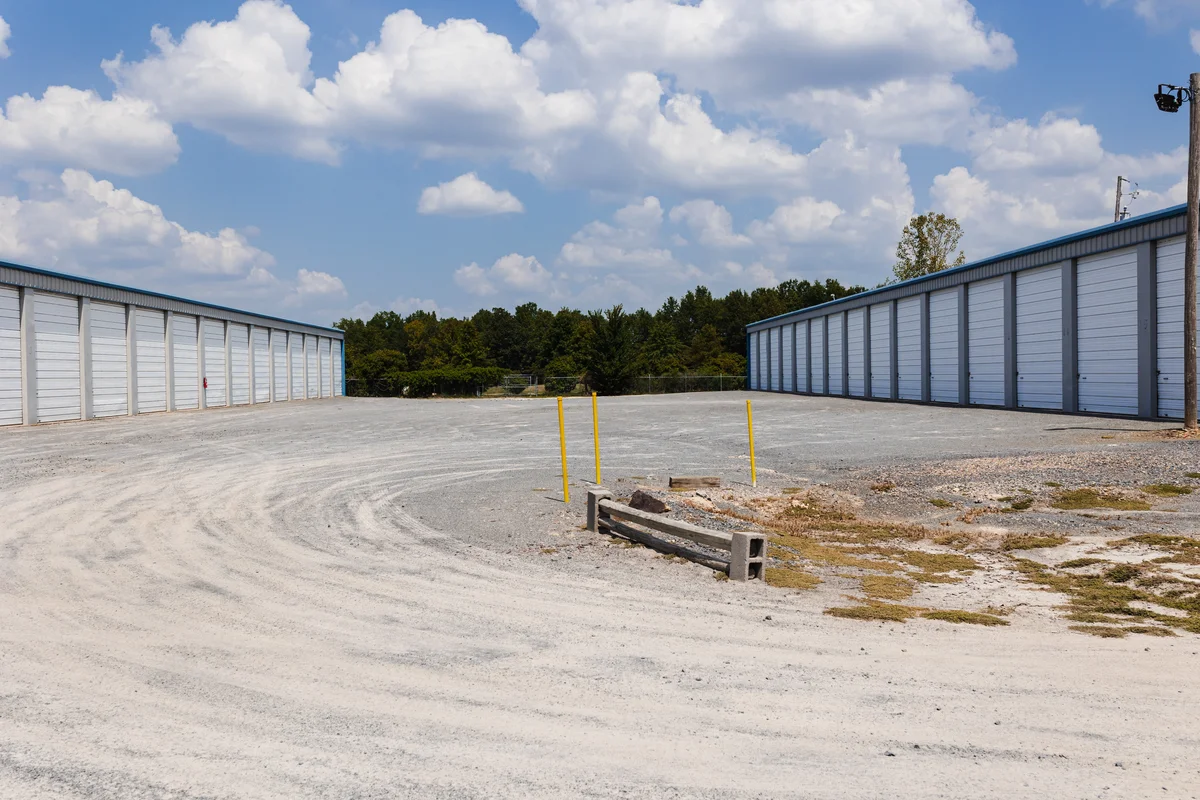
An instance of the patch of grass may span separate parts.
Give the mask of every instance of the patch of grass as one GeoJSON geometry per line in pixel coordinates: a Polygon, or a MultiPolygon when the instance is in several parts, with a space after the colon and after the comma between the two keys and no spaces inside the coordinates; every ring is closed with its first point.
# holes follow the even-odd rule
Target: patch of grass
{"type": "Polygon", "coordinates": [[[726,582],[730,580],[728,573],[718,571],[714,571],[713,574],[714,579],[720,582],[726,582]]]}
{"type": "Polygon", "coordinates": [[[1144,501],[1124,498],[1114,495],[1102,494],[1093,488],[1083,488],[1058,493],[1051,505],[1055,508],[1063,510],[1079,510],[1097,508],[1104,508],[1116,510],[1148,510],[1152,507],[1144,501]]]}
{"type": "Polygon", "coordinates": [[[963,578],[945,573],[923,572],[913,572],[907,573],[908,577],[921,583],[934,584],[955,584],[963,582],[963,578]]]}
{"type": "Polygon", "coordinates": [[[1028,534],[1008,534],[1001,543],[1001,549],[1006,552],[1056,547],[1066,543],[1069,538],[1056,534],[1040,535],[1028,534]]]}
{"type": "Polygon", "coordinates": [[[994,616],[1007,616],[1014,612],[1012,608],[1005,606],[989,606],[984,609],[984,613],[990,614],[994,616]]]}
{"type": "Polygon", "coordinates": [[[1149,494],[1162,497],[1175,497],[1189,495],[1193,492],[1193,488],[1167,483],[1160,483],[1143,486],[1142,491],[1149,494]]]}
{"type": "Polygon", "coordinates": [[[886,493],[892,491],[896,486],[894,483],[886,481],[882,482],[876,483],[870,487],[872,491],[880,493],[886,493]]]}
{"type": "Polygon", "coordinates": [[[1011,502],[1010,509],[1017,511],[1022,511],[1027,510],[1032,507],[1034,500],[1032,497],[1024,497],[1011,502]]]}
{"type": "Polygon", "coordinates": [[[1173,637],[1178,635],[1174,631],[1168,628],[1153,626],[1129,626],[1124,629],[1128,632],[1160,637],[1173,637]]]}
{"type": "Polygon", "coordinates": [[[1124,638],[1128,635],[1126,629],[1118,627],[1094,625],[1076,625],[1074,626],[1069,626],[1071,630],[1103,638],[1124,638]]]}
{"type": "Polygon", "coordinates": [[[782,490],[783,494],[788,495],[793,495],[802,493],[806,491],[803,487],[787,487],[782,490]]]}
{"type": "Polygon", "coordinates": [[[554,547],[542,547],[541,550],[541,554],[546,555],[553,555],[558,553],[560,551],[554,547]]]}
{"type": "Polygon", "coordinates": [[[1060,488],[1064,485],[1058,482],[1052,481],[1047,481],[1043,483],[1045,486],[1053,488],[1060,488]]]}
{"type": "Polygon", "coordinates": [[[846,567],[885,572],[896,572],[902,568],[894,562],[864,559],[842,549],[825,545],[810,536],[794,535],[779,535],[772,540],[772,544],[792,549],[802,558],[808,561],[834,567],[846,567]]]}
{"type": "Polygon", "coordinates": [[[1193,479],[1200,479],[1200,472],[1189,472],[1184,474],[1186,478],[1193,479]]]}
{"type": "Polygon", "coordinates": [[[1065,615],[1068,620],[1076,622],[1094,624],[1118,624],[1122,622],[1121,618],[1095,612],[1085,611],[1076,611],[1065,615]]]}
{"type": "Polygon", "coordinates": [[[810,500],[799,505],[792,505],[782,512],[781,517],[794,518],[817,521],[824,523],[833,522],[843,522],[854,521],[856,518],[854,514],[848,512],[830,508],[810,500]]]}
{"type": "Polygon", "coordinates": [[[952,502],[939,498],[932,498],[927,502],[936,507],[942,509],[952,508],[955,506],[952,502]]]}
{"type": "Polygon", "coordinates": [[[951,533],[940,535],[933,538],[934,543],[943,546],[961,550],[966,548],[973,544],[975,540],[972,535],[964,531],[956,531],[951,533]]]}
{"type": "Polygon", "coordinates": [[[914,591],[914,584],[903,577],[872,575],[861,578],[863,593],[872,598],[891,600],[902,600],[911,597],[914,591]]]}
{"type": "Polygon", "coordinates": [[[1020,487],[1019,492],[1026,495],[1032,495],[1035,493],[1030,490],[1025,488],[1021,488],[1020,487]]]}
{"type": "Polygon", "coordinates": [[[1006,626],[1010,623],[1001,617],[986,613],[973,612],[961,610],[936,610],[925,612],[920,615],[924,618],[962,624],[972,624],[988,626],[1006,626]]]}
{"type": "Polygon", "coordinates": [[[910,565],[929,572],[968,572],[977,570],[981,568],[978,562],[967,556],[955,553],[951,554],[930,553],[922,551],[906,551],[899,557],[910,565]]]}
{"type": "Polygon", "coordinates": [[[1062,562],[1057,565],[1059,569],[1070,569],[1081,568],[1107,562],[1105,559],[1095,558],[1082,558],[1074,559],[1062,562]]]}
{"type": "Polygon", "coordinates": [[[871,604],[847,607],[837,607],[826,609],[824,613],[831,616],[847,619],[853,619],[867,621],[886,621],[903,623],[919,614],[921,609],[901,605],[882,603],[873,603],[871,604]]]}
{"type": "Polygon", "coordinates": [[[1115,583],[1127,583],[1140,575],[1142,571],[1138,566],[1131,564],[1119,564],[1106,571],[1103,576],[1108,580],[1115,583]]]}
{"type": "Polygon", "coordinates": [[[1016,499],[1014,496],[1006,496],[1002,497],[996,498],[997,502],[1010,502],[1016,499]]]}
{"type": "MultiPolygon", "coordinates": [[[[803,590],[813,589],[823,582],[818,576],[799,570],[787,568],[766,568],[764,576],[765,581],[770,585],[780,588],[803,590]]],[[[721,576],[725,573],[716,573],[721,576]]],[[[729,579],[726,574],[725,579],[729,579]]]]}

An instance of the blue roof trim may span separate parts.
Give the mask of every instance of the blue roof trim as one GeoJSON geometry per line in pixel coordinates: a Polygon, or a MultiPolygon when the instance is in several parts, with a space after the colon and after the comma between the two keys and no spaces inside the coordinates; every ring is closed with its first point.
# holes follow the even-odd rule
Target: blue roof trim
{"type": "Polygon", "coordinates": [[[0,260],[0,266],[50,277],[74,281],[94,286],[145,295],[231,313],[246,314],[264,319],[293,325],[309,327],[344,334],[341,329],[262,314],[256,312],[228,307],[153,291],[135,288],[84,277],[61,273],[0,260]]]}
{"type": "Polygon", "coordinates": [[[939,277],[965,271],[1093,237],[1099,235],[1186,214],[1186,203],[1075,233],[990,257],[953,268],[872,289],[832,301],[788,312],[751,323],[745,327],[757,326],[797,314],[843,303],[853,299],[860,298],[939,277]]]}

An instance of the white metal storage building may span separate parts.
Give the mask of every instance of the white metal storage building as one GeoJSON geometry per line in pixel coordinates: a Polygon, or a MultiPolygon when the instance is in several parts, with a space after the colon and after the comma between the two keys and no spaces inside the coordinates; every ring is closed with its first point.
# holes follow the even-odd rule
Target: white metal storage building
{"type": "Polygon", "coordinates": [[[1177,420],[1183,417],[1183,276],[1186,207],[1178,206],[752,324],[747,327],[748,379],[752,390],[1008,408],[1023,408],[1177,420]]]}
{"type": "Polygon", "coordinates": [[[343,332],[339,331],[0,262],[0,426],[72,420],[330,397],[344,394],[343,332]]]}

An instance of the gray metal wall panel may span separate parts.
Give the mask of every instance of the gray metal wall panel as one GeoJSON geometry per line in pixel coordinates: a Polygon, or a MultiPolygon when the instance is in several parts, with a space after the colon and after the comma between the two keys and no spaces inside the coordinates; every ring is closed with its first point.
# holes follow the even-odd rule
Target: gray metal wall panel
{"type": "Polygon", "coordinates": [[[14,288],[0,287],[0,426],[22,424],[22,385],[20,319],[20,292],[14,288]]]}
{"type": "Polygon", "coordinates": [[[136,367],[137,413],[163,412],[167,410],[166,332],[164,312],[141,309],[135,311],[136,367]]]}
{"type": "Polygon", "coordinates": [[[1078,402],[1080,411],[1134,415],[1138,413],[1138,282],[1136,250],[1132,248],[1078,260],[1077,279],[1078,402]]]}
{"type": "Polygon", "coordinates": [[[239,324],[230,324],[229,328],[230,346],[230,366],[232,405],[245,405],[250,403],[250,367],[249,330],[247,326],[239,324]]]}
{"type": "Polygon", "coordinates": [[[91,311],[92,403],[93,416],[98,418],[125,415],[129,414],[128,399],[128,359],[126,306],[94,301],[91,305],[91,311]]]}
{"type": "Polygon", "coordinates": [[[320,365],[320,397],[325,398],[332,396],[332,369],[330,339],[325,338],[318,339],[318,346],[320,365]]]}
{"type": "Polygon", "coordinates": [[[871,395],[877,398],[892,398],[892,307],[891,303],[873,305],[870,310],[870,323],[871,341],[870,346],[871,368],[871,395]]]}
{"type": "Polygon", "coordinates": [[[811,392],[815,394],[825,394],[827,390],[826,371],[826,359],[825,324],[823,319],[813,320],[810,327],[811,392]]]}
{"type": "Polygon", "coordinates": [[[288,401],[288,374],[287,333],[277,329],[271,331],[271,344],[274,373],[273,400],[279,402],[288,401]]]}
{"type": "Polygon", "coordinates": [[[1180,237],[1159,242],[1157,248],[1157,374],[1158,416],[1181,420],[1184,409],[1183,290],[1185,238],[1180,237]]]}
{"type": "Polygon", "coordinates": [[[1061,265],[1054,265],[1016,274],[1016,326],[1017,404],[1023,408],[1062,409],[1063,405],[1063,348],[1062,344],[1063,270],[1061,265]]]}
{"type": "Polygon", "coordinates": [[[848,395],[858,397],[865,397],[866,391],[864,349],[865,337],[865,319],[866,309],[858,309],[848,313],[847,327],[848,395]]]}
{"type": "Polygon", "coordinates": [[[902,300],[897,303],[897,349],[898,399],[922,401],[922,352],[921,307],[924,298],[919,296],[902,300]]]}
{"type": "Polygon", "coordinates": [[[199,409],[199,396],[198,319],[190,315],[176,314],[172,318],[172,350],[173,348],[175,406],[177,410],[199,409]]]}
{"type": "Polygon", "coordinates": [[[46,294],[37,291],[34,298],[34,322],[36,345],[36,405],[38,422],[76,420],[81,418],[79,315],[79,302],[77,298],[46,294]]]}
{"type": "Polygon", "coordinates": [[[317,337],[311,336],[305,336],[305,354],[308,378],[306,398],[319,398],[319,367],[317,349],[317,337]]]}
{"type": "Polygon", "coordinates": [[[795,392],[794,352],[795,325],[788,325],[782,327],[782,390],[786,392],[795,392]]]}
{"type": "Polygon", "coordinates": [[[957,289],[948,289],[931,293],[929,297],[929,343],[930,399],[935,402],[959,403],[959,302],[957,289]]]}
{"type": "Polygon", "coordinates": [[[809,354],[808,330],[810,325],[805,322],[796,325],[796,336],[795,340],[796,356],[796,391],[801,392],[810,392],[808,360],[809,354]]]}
{"type": "Polygon", "coordinates": [[[205,373],[203,378],[207,380],[207,390],[205,394],[206,408],[227,406],[225,325],[223,321],[204,319],[203,326],[204,365],[205,373]]]}
{"type": "Polygon", "coordinates": [[[269,402],[271,398],[271,387],[270,383],[271,361],[269,331],[263,328],[255,328],[251,345],[253,366],[255,379],[254,384],[254,402],[259,403],[269,402]]]}
{"type": "Polygon", "coordinates": [[[846,322],[842,313],[829,315],[827,329],[828,338],[827,347],[829,367],[828,372],[829,384],[828,393],[832,395],[842,395],[845,390],[844,374],[846,366],[844,362],[844,354],[846,327],[846,322]]]}
{"type": "Polygon", "coordinates": [[[968,288],[968,323],[969,402],[974,405],[986,405],[1001,406],[1005,405],[1005,362],[1004,287],[1002,277],[970,284],[968,288]]]}
{"type": "Polygon", "coordinates": [[[1062,262],[1063,280],[1062,296],[1063,300],[1062,320],[1063,324],[1063,340],[1062,344],[1063,358],[1063,410],[1072,413],[1078,411],[1078,354],[1077,333],[1078,327],[1076,273],[1077,263],[1073,258],[1062,262]]]}
{"type": "Polygon", "coordinates": [[[303,335],[295,333],[288,333],[288,345],[291,363],[291,399],[297,400],[306,398],[306,390],[304,380],[304,366],[303,335]]]}

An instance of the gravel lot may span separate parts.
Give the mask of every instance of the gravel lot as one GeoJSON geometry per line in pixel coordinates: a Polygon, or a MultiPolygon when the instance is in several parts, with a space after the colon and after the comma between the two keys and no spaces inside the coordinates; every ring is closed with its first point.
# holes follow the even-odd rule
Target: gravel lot
{"type": "MultiPolygon", "coordinates": [[[[437,401],[341,400],[0,430],[0,798],[731,798],[1196,797],[1200,767],[1200,636],[1106,640],[1067,632],[1050,594],[1027,588],[1031,606],[1004,629],[935,623],[881,624],[825,617],[826,595],[715,581],[704,567],[667,561],[580,531],[592,465],[590,402],[568,400],[573,503],[561,503],[555,404],[547,400],[437,401]]],[[[1130,514],[1066,515],[1044,508],[1045,482],[1132,487],[1200,470],[1196,441],[1166,440],[1159,424],[1102,419],[730,393],[602,400],[605,481],[614,486],[662,486],[670,474],[716,474],[746,493],[745,399],[753,397],[762,493],[814,486],[858,496],[869,512],[941,524],[1023,487],[1038,494],[1039,505],[1026,514],[982,515],[973,530],[1192,531],[1200,509],[1193,495],[1130,514]],[[898,487],[880,495],[867,487],[886,478],[898,487]],[[947,497],[956,508],[935,509],[928,498],[947,497]]]]}

